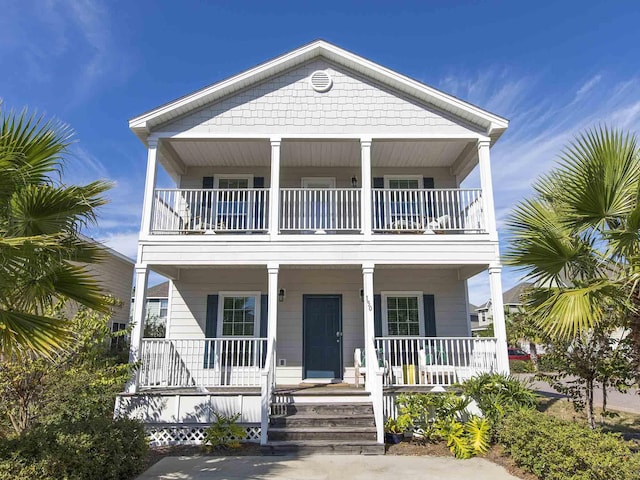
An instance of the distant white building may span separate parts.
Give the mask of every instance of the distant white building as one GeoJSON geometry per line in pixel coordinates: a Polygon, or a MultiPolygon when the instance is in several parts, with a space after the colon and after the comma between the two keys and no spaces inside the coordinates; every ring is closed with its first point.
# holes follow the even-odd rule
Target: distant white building
{"type": "MultiPolygon", "coordinates": [[[[117,331],[125,328],[129,320],[130,308],[129,308],[132,289],[133,276],[135,261],[115,250],[88,237],[83,237],[87,240],[98,244],[103,251],[104,257],[101,261],[89,264],[83,264],[89,273],[98,283],[105,294],[113,297],[118,301],[118,305],[112,307],[112,312],[110,320],[112,331],[117,331]]],[[[70,315],[74,314],[77,310],[77,306],[72,301],[67,310],[70,315]]]]}
{"type": "MultiPolygon", "coordinates": [[[[503,298],[504,312],[507,314],[517,312],[523,306],[522,296],[525,290],[532,287],[534,283],[522,282],[503,293],[503,298]]],[[[477,316],[477,322],[474,326],[472,322],[472,331],[478,332],[486,329],[493,324],[493,306],[490,298],[487,302],[480,306],[475,308],[477,316]]]]}

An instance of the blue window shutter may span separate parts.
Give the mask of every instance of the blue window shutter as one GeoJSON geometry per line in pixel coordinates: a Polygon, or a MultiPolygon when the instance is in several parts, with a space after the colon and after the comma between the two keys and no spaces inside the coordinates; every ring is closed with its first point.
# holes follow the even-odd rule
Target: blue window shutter
{"type": "MultiPolygon", "coordinates": [[[[205,335],[206,338],[215,338],[217,334],[217,320],[219,295],[208,295],[207,298],[206,314],[205,335]]],[[[209,346],[212,342],[205,342],[204,357],[204,368],[213,368],[215,360],[215,350],[209,346]]]]}
{"type": "Polygon", "coordinates": [[[381,294],[374,294],[374,333],[375,337],[382,337],[383,334],[382,329],[382,322],[381,294]]]}
{"type": "Polygon", "coordinates": [[[268,317],[268,295],[262,294],[260,300],[260,326],[259,335],[262,339],[267,337],[268,317]]]}
{"type": "MultiPolygon", "coordinates": [[[[213,189],[214,187],[214,178],[215,177],[212,176],[208,177],[203,177],[202,188],[205,189],[213,189]]],[[[212,204],[212,198],[211,194],[204,194],[203,197],[202,206],[204,207],[208,207],[210,208],[212,204]]]]}
{"type": "MultiPolygon", "coordinates": [[[[375,200],[373,206],[374,226],[376,223],[378,228],[382,228],[386,226],[385,213],[385,209],[384,202],[380,201],[378,196],[373,197],[375,200]]],[[[384,189],[384,177],[374,177],[372,180],[372,188],[377,189],[384,189]]]]}
{"type": "Polygon", "coordinates": [[[207,300],[206,319],[205,334],[206,338],[216,338],[217,334],[217,325],[218,303],[219,295],[208,295],[207,300]]]}
{"type": "MultiPolygon", "coordinates": [[[[427,202],[427,212],[429,217],[428,221],[431,221],[433,218],[439,216],[434,214],[434,206],[431,200],[433,200],[433,196],[426,194],[427,202]]],[[[423,189],[434,189],[434,179],[431,177],[423,177],[423,189]]]]}
{"type": "Polygon", "coordinates": [[[432,337],[436,337],[436,330],[435,307],[435,299],[434,295],[429,294],[427,295],[423,295],[423,299],[425,328],[425,336],[432,337]]]}
{"type": "MultiPolygon", "coordinates": [[[[265,222],[264,222],[265,198],[263,195],[256,193],[255,199],[254,214],[256,221],[256,227],[261,230],[266,228],[265,222]]],[[[265,181],[264,177],[254,177],[253,182],[253,187],[256,188],[263,189],[265,185],[265,181]]]]}

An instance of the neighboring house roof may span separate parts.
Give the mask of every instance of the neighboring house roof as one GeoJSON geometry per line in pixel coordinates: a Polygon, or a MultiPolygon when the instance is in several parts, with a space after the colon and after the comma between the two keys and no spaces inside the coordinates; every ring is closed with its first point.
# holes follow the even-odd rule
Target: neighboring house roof
{"type": "Polygon", "coordinates": [[[146,292],[146,299],[153,298],[168,298],[169,286],[169,281],[166,281],[154,286],[148,288],[146,292]]]}
{"type": "Polygon", "coordinates": [[[84,240],[95,244],[102,248],[105,252],[123,261],[132,265],[135,265],[135,261],[123,254],[109,247],[101,241],[97,240],[82,234],[77,235],[84,240]]]}
{"type": "Polygon", "coordinates": [[[525,290],[533,286],[534,283],[524,282],[518,284],[510,289],[503,293],[503,303],[506,305],[518,305],[522,304],[522,295],[525,290]]]}
{"type": "Polygon", "coordinates": [[[199,109],[206,105],[220,100],[226,97],[311,60],[317,57],[321,57],[355,71],[384,85],[443,111],[451,114],[481,128],[495,143],[509,125],[508,120],[455,97],[354,54],[323,40],[316,40],[299,48],[284,54],[250,69],[170,102],[140,115],[130,120],[128,125],[145,144],[148,135],[154,128],[199,109]]]}
{"type": "MultiPolygon", "coordinates": [[[[522,301],[521,297],[525,290],[532,287],[535,284],[528,282],[523,282],[516,285],[507,291],[503,292],[503,305],[521,305],[522,301]]],[[[491,307],[491,298],[486,303],[476,308],[476,312],[488,311],[491,307]]]]}

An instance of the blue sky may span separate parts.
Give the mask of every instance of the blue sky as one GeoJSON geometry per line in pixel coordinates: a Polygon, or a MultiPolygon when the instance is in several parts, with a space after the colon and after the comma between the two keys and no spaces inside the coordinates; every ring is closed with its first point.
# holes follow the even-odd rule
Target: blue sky
{"type": "MultiPolygon", "coordinates": [[[[144,176],[146,150],[128,129],[126,120],[151,108],[250,67],[319,37],[510,119],[511,127],[492,151],[493,174],[497,215],[500,226],[515,203],[529,194],[532,180],[552,166],[561,147],[582,129],[605,122],[624,129],[640,131],[640,28],[640,5],[637,1],[545,2],[433,1],[413,2],[256,2],[48,0],[0,0],[0,95],[6,109],[27,107],[59,118],[74,127],[78,139],[63,177],[69,184],[107,178],[116,182],[109,205],[102,210],[99,227],[88,233],[126,254],[135,258],[144,176]]],[[[488,297],[487,277],[480,275],[470,282],[470,301],[480,303],[488,297]]],[[[518,274],[506,269],[503,282],[505,289],[517,283],[518,274]]]]}

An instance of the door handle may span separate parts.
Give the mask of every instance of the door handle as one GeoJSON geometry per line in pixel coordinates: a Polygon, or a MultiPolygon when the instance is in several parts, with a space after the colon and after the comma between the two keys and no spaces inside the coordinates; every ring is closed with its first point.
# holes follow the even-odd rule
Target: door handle
{"type": "Polygon", "coordinates": [[[341,339],[341,338],[343,335],[342,331],[338,331],[337,333],[336,331],[336,342],[339,343],[341,339]]]}

